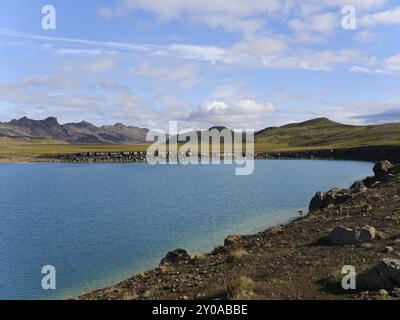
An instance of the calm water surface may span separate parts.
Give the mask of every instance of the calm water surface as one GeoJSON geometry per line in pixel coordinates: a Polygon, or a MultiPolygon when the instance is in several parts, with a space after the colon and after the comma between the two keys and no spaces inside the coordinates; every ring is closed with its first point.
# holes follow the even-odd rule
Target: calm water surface
{"type": "Polygon", "coordinates": [[[63,298],[115,283],[135,273],[154,267],[168,250],[183,247],[194,253],[209,251],[229,234],[244,234],[260,231],[269,226],[283,223],[296,216],[298,210],[305,209],[316,191],[329,189],[333,187],[349,187],[355,180],[372,174],[372,163],[346,161],[276,160],[270,161],[256,161],[254,173],[250,176],[234,176],[234,166],[200,165],[186,166],[181,165],[153,166],[145,164],[0,164],[0,299],[63,298]],[[44,291],[41,287],[41,267],[49,264],[55,266],[57,271],[57,291],[44,291]]]}

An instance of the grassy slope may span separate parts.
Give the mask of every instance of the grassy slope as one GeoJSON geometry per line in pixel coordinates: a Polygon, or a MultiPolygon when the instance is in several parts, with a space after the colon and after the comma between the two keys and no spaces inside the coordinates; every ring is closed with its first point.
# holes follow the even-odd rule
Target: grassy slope
{"type": "MultiPolygon", "coordinates": [[[[355,126],[345,125],[330,121],[327,119],[315,119],[303,123],[295,124],[290,124],[282,127],[272,128],[268,128],[257,133],[255,149],[259,152],[264,151],[282,151],[349,147],[373,145],[389,145],[400,144],[400,123],[371,126],[355,126]]],[[[50,154],[83,152],[124,151],[145,151],[148,147],[144,145],[131,146],[123,145],[71,145],[63,142],[52,140],[22,140],[3,138],[0,137],[0,158],[31,158],[50,154]]]]}
{"type": "Polygon", "coordinates": [[[91,152],[103,152],[110,151],[108,152],[127,151],[145,151],[148,146],[138,145],[131,146],[125,145],[75,145],[67,144],[63,142],[54,140],[27,140],[3,138],[0,137],[0,158],[15,158],[20,159],[27,158],[31,158],[53,154],[66,153],[91,152]]]}
{"type": "Polygon", "coordinates": [[[292,124],[277,128],[269,128],[258,133],[256,137],[256,150],[261,151],[282,151],[329,148],[351,147],[377,145],[389,145],[400,144],[400,124],[390,124],[370,126],[353,126],[340,124],[326,119],[316,119],[298,124],[292,124]]]}

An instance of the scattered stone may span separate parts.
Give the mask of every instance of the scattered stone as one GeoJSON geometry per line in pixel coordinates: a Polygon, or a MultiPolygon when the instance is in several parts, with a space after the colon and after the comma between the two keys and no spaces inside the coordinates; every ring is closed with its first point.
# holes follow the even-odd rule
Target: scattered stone
{"type": "Polygon", "coordinates": [[[385,240],[387,238],[385,233],[381,231],[378,231],[378,229],[375,233],[376,238],[381,240],[385,240]]]}
{"type": "Polygon", "coordinates": [[[361,228],[358,227],[354,229],[347,228],[340,226],[331,231],[329,235],[329,240],[331,244],[338,245],[351,244],[367,242],[372,241],[375,237],[375,232],[376,232],[375,228],[370,226],[366,226],[361,228]]]}
{"type": "Polygon", "coordinates": [[[187,251],[183,249],[176,249],[176,250],[168,252],[166,256],[161,260],[160,265],[161,266],[171,265],[176,264],[182,261],[189,261],[191,258],[187,251]]]}
{"type": "Polygon", "coordinates": [[[368,212],[372,211],[372,206],[369,205],[365,205],[362,209],[363,212],[368,212]]]}
{"type": "Polygon", "coordinates": [[[397,288],[393,288],[390,292],[390,295],[394,297],[399,298],[400,296],[400,288],[396,287],[397,288]]]}
{"type": "Polygon", "coordinates": [[[378,292],[381,297],[387,297],[388,296],[388,292],[384,289],[380,289],[379,292],[378,292]]]}
{"type": "Polygon", "coordinates": [[[393,166],[389,161],[385,160],[386,161],[381,161],[377,162],[373,168],[374,173],[376,178],[381,179],[383,179],[387,176],[389,172],[388,172],[393,166]]]}
{"type": "Polygon", "coordinates": [[[394,250],[394,248],[389,246],[385,247],[385,252],[388,253],[392,253],[394,250]]]}
{"type": "Polygon", "coordinates": [[[372,289],[383,289],[381,288],[389,289],[394,287],[400,284],[400,260],[388,258],[385,258],[367,272],[364,276],[364,281],[367,288],[372,289]]]}

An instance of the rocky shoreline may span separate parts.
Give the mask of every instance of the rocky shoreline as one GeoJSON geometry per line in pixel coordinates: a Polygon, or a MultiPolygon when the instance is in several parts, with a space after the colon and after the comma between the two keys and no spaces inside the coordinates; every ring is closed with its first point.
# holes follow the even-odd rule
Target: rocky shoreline
{"type": "MultiPolygon", "coordinates": [[[[270,159],[321,159],[344,160],[378,161],[383,160],[388,160],[392,162],[400,162],[400,145],[390,145],[386,146],[372,146],[348,148],[324,149],[297,151],[273,152],[258,152],[254,154],[239,155],[253,158],[257,160],[270,159]]],[[[147,152],[85,152],[83,153],[73,153],[50,155],[40,157],[35,160],[39,161],[77,163],[138,163],[147,161],[147,152]]],[[[216,156],[219,158],[230,157],[236,158],[229,154],[215,155],[209,154],[210,159],[216,156]]],[[[171,156],[167,153],[160,158],[168,160],[171,156]]],[[[186,154],[181,156],[187,156],[186,154]]],[[[197,156],[200,158],[200,154],[197,156]]]]}
{"type": "Polygon", "coordinates": [[[114,286],[82,295],[76,299],[146,299],[156,300],[171,299],[175,300],[198,299],[254,299],[258,300],[281,299],[400,299],[400,165],[393,165],[386,160],[376,164],[374,168],[374,176],[355,183],[350,189],[334,189],[324,193],[320,192],[310,201],[310,213],[284,226],[275,227],[254,235],[240,236],[230,236],[225,240],[224,245],[216,247],[211,253],[193,255],[182,249],[171,251],[162,260],[158,268],[132,277],[114,286]],[[344,276],[341,272],[344,266],[352,266],[357,275],[355,289],[345,290],[340,286],[344,276]]]}

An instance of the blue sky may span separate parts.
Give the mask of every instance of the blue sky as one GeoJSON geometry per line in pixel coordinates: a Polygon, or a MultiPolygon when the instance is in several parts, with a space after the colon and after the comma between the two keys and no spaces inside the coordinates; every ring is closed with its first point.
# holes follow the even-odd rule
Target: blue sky
{"type": "Polygon", "coordinates": [[[177,120],[182,128],[206,128],[213,125],[223,125],[239,129],[256,129],[324,116],[341,122],[357,124],[400,121],[400,4],[389,0],[201,0],[147,0],[73,1],[3,0],[0,5],[0,122],[26,116],[36,119],[56,116],[61,123],[86,120],[99,125],[119,122],[148,128],[166,128],[169,120],[177,120]],[[49,4],[56,8],[56,30],[42,30],[42,7],[49,4]],[[356,28],[348,31],[342,27],[343,5],[351,5],[356,14],[356,28]]]}

